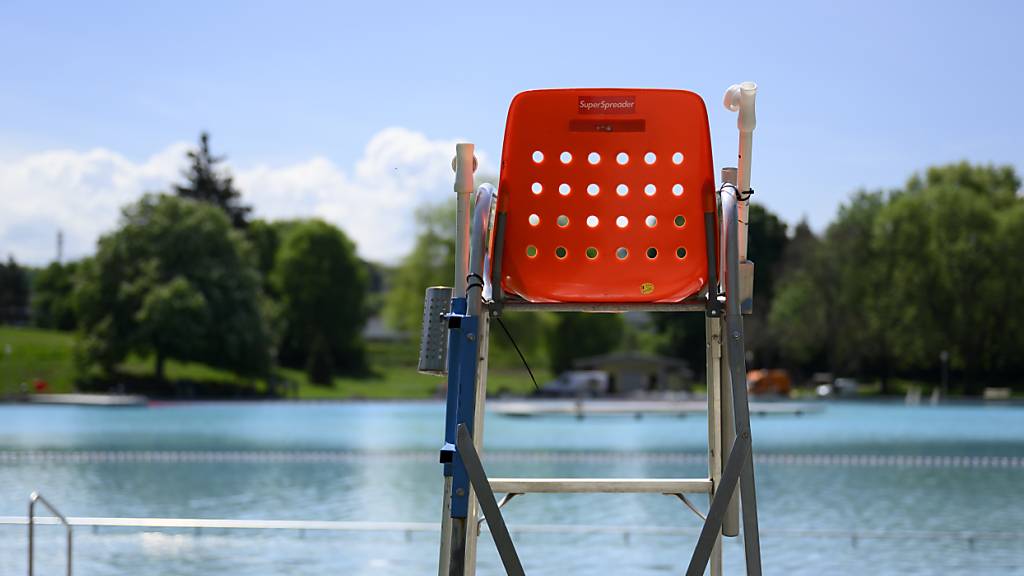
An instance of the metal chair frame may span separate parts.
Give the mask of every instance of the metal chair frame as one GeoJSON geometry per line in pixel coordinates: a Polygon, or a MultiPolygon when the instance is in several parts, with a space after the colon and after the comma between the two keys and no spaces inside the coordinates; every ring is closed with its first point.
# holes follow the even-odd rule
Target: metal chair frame
{"type": "Polygon", "coordinates": [[[445,441],[440,453],[445,475],[439,569],[439,576],[469,576],[475,573],[477,539],[479,532],[478,508],[487,522],[506,572],[511,576],[525,574],[500,510],[516,495],[531,493],[649,493],[675,495],[705,521],[686,572],[691,576],[704,574],[709,564],[713,576],[722,574],[721,537],[738,535],[741,517],[747,574],[760,576],[761,566],[745,363],[742,314],[750,311],[753,267],[746,259],[746,207],[750,192],[749,181],[754,84],[733,86],[726,95],[726,107],[740,111],[740,168],[725,168],[715,199],[717,210],[705,213],[704,224],[707,252],[707,286],[700,293],[678,302],[531,302],[502,293],[500,280],[487,295],[486,277],[500,279],[505,225],[503,214],[493,215],[497,191],[489,184],[481,185],[472,204],[474,160],[472,144],[458,144],[455,159],[457,208],[456,276],[449,309],[442,311],[443,325],[438,329],[436,306],[425,306],[423,351],[428,348],[427,341],[446,331],[446,359],[442,363],[448,378],[445,441]],[[591,311],[622,312],[634,310],[704,312],[706,316],[706,355],[708,402],[708,476],[703,478],[488,478],[481,459],[490,320],[505,310],[591,311]],[[686,497],[695,493],[709,494],[711,503],[706,516],[686,497]],[[486,270],[489,254],[493,253],[492,270],[486,270]],[[505,494],[499,502],[494,493],[505,494]]]}

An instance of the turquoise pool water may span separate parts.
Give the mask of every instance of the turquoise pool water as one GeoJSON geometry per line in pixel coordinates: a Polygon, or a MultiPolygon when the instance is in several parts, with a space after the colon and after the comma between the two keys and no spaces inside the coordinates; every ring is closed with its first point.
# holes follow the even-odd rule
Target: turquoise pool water
{"type": "MultiPolygon", "coordinates": [[[[67,407],[0,406],[0,516],[24,516],[29,492],[39,490],[68,515],[436,522],[440,514],[441,467],[436,464],[444,407],[434,403],[355,403],[351,404],[213,403],[114,409],[67,407]]],[[[909,407],[898,404],[834,403],[819,414],[757,418],[753,421],[765,574],[1024,574],[1024,407],[978,405],[909,407]]],[[[432,533],[324,533],[101,529],[97,532],[81,529],[76,534],[75,568],[78,575],[365,574],[436,574],[437,535],[432,533]]],[[[681,573],[692,549],[700,521],[677,501],[660,495],[532,495],[515,499],[505,510],[529,575],[599,574],[652,575],[681,573]],[[669,534],[515,533],[515,525],[580,524],[621,527],[666,526],[692,530],[669,534]]],[[[485,462],[493,476],[703,476],[704,417],[515,418],[487,416],[485,462]]],[[[25,527],[0,526],[0,574],[25,574],[25,527]]],[[[37,549],[41,574],[59,574],[64,553],[59,528],[42,526],[37,549]]],[[[481,537],[480,574],[502,573],[487,535],[481,537]]],[[[738,573],[741,546],[730,539],[725,546],[728,574],[738,573]]]]}

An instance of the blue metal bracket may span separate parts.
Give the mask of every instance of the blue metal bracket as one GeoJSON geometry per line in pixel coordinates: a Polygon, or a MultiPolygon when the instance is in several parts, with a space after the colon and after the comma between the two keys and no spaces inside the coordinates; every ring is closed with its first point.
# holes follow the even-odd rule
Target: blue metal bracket
{"type": "Polygon", "coordinates": [[[445,442],[440,452],[440,460],[444,465],[444,476],[452,476],[451,518],[466,518],[468,514],[469,477],[456,447],[458,425],[463,424],[467,430],[473,430],[478,343],[478,318],[467,314],[467,302],[465,298],[453,298],[451,312],[447,315],[449,330],[448,365],[448,380],[446,402],[445,442]]]}

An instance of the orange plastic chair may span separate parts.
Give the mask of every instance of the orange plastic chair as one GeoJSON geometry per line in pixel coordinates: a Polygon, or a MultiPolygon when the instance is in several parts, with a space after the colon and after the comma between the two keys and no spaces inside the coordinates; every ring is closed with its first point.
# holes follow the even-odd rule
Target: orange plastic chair
{"type": "Polygon", "coordinates": [[[506,127],[499,186],[498,215],[504,215],[500,255],[496,255],[495,282],[499,273],[502,292],[533,302],[678,302],[701,291],[708,283],[708,246],[704,215],[715,212],[713,164],[707,113],[703,100],[695,93],[679,90],[561,89],[529,91],[517,95],[511,104],[506,127]]]}

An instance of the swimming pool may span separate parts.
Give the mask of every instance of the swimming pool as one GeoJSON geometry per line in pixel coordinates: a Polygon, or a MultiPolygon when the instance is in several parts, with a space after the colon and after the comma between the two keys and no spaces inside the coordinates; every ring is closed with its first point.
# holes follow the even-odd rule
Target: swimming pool
{"type": "MultiPolygon", "coordinates": [[[[440,513],[441,475],[437,460],[444,410],[439,403],[282,403],[174,403],[120,409],[0,405],[0,516],[25,516],[28,493],[37,489],[69,516],[301,519],[436,523],[440,513]]],[[[753,419],[765,574],[1024,574],[1024,407],[980,405],[909,406],[880,403],[829,403],[823,413],[753,419]]],[[[76,574],[436,574],[437,533],[401,530],[369,533],[139,529],[76,530],[76,574]]],[[[684,569],[701,523],[679,501],[660,495],[536,495],[517,498],[504,509],[528,574],[679,574],[684,569]],[[601,531],[533,531],[528,528],[553,524],[602,527],[601,531]],[[671,527],[670,531],[650,533],[638,527],[671,527]]],[[[699,476],[705,473],[703,460],[706,426],[703,416],[513,418],[488,415],[484,462],[495,476],[699,476]]],[[[0,574],[25,573],[24,526],[0,526],[0,574]]],[[[62,534],[57,527],[39,527],[37,574],[58,573],[63,561],[62,534]]],[[[501,574],[499,562],[487,535],[481,537],[479,574],[501,574]]],[[[728,539],[725,546],[727,575],[741,567],[741,544],[728,539]]]]}

